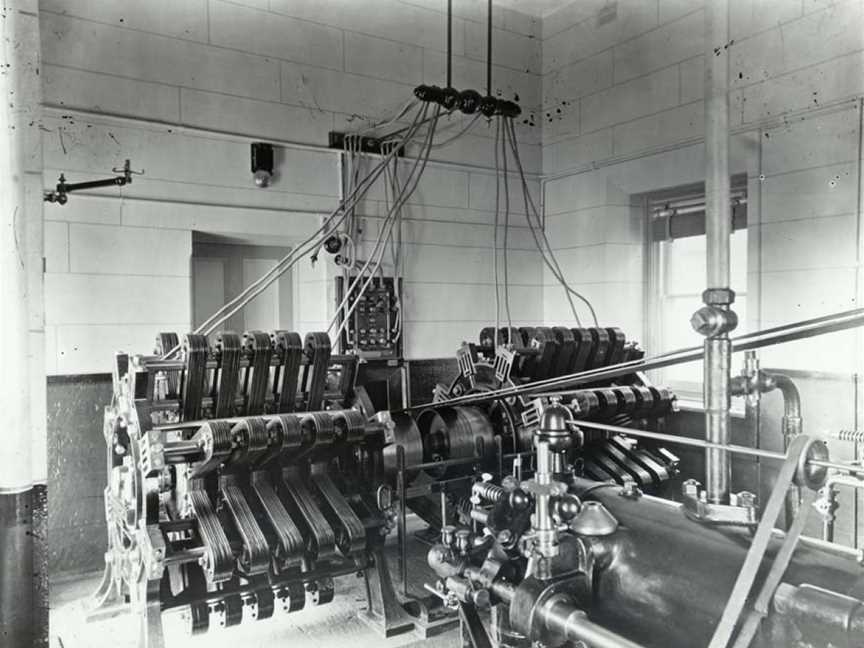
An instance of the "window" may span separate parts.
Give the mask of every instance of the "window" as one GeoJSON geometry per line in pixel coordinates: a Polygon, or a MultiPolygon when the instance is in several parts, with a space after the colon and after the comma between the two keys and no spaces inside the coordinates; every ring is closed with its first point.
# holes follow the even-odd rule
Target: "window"
{"type": "MultiPolygon", "coordinates": [[[[700,185],[648,196],[646,201],[649,221],[649,261],[648,304],[649,356],[691,346],[701,346],[705,338],[693,330],[690,324],[691,315],[703,305],[702,293],[706,287],[706,246],[704,200],[704,187],[700,185]]],[[[734,334],[740,334],[746,325],[747,283],[746,178],[732,178],[732,207],[733,231],[730,250],[731,286],[736,295],[733,308],[740,320],[734,334]]],[[[652,380],[674,390],[681,399],[702,402],[702,364],[698,362],[668,367],[652,373],[652,380]]]]}

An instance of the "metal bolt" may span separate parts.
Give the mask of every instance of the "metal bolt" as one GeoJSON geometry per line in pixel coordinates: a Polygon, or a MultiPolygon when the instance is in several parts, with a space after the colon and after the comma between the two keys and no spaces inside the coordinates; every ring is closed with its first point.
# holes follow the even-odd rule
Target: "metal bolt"
{"type": "Polygon", "coordinates": [[[694,498],[698,498],[699,492],[700,482],[694,479],[686,479],[682,484],[682,492],[684,496],[694,498]]]}
{"type": "Polygon", "coordinates": [[[746,491],[742,491],[737,494],[738,507],[739,506],[746,508],[751,508],[755,507],[756,503],[756,497],[753,493],[746,491]]]}

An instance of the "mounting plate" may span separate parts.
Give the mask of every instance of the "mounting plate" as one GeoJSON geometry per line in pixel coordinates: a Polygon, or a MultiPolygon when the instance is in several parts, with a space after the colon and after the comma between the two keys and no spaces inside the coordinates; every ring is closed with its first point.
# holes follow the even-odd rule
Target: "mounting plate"
{"type": "MultiPolygon", "coordinates": [[[[332,149],[342,150],[346,150],[346,137],[351,138],[358,137],[360,142],[359,151],[363,153],[376,154],[386,154],[390,152],[395,144],[383,144],[381,138],[362,136],[358,136],[337,131],[330,131],[328,138],[328,147],[332,149]]],[[[399,157],[404,157],[404,146],[399,148],[397,155],[399,157]]]]}

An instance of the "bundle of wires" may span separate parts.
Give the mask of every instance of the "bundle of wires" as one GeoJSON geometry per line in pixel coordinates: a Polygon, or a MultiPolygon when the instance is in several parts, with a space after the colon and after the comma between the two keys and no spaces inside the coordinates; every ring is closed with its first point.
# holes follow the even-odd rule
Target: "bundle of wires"
{"type": "MultiPolygon", "coordinates": [[[[340,230],[354,208],[384,172],[403,146],[413,138],[425,123],[431,121],[428,132],[434,135],[434,125],[439,115],[439,109],[436,110],[432,120],[427,119],[428,105],[423,105],[415,113],[409,126],[399,131],[402,135],[395,140],[394,145],[377,163],[364,178],[345,195],[338,206],[325,218],[323,223],[307,238],[276,263],[273,267],[195,328],[194,333],[208,335],[259,295],[281,276],[292,268],[300,260],[318,250],[329,237],[340,230]]],[[[164,354],[163,358],[170,358],[181,349],[179,345],[164,354]]],[[[422,168],[426,168],[424,160],[422,168]]]]}
{"type": "MultiPolygon", "coordinates": [[[[479,114],[454,135],[438,141],[434,140],[440,118],[449,114],[436,105],[429,116],[430,104],[424,103],[414,113],[409,125],[392,132],[381,140],[390,148],[361,180],[360,136],[394,124],[416,105],[413,101],[407,103],[393,118],[366,128],[346,138],[346,153],[349,157],[348,179],[344,196],[336,208],[311,235],[279,261],[265,274],[224,305],[195,329],[195,333],[208,335],[259,295],[304,257],[316,255],[327,239],[341,230],[351,242],[351,263],[345,271],[347,290],[328,327],[328,332],[337,326],[334,337],[339,340],[360,300],[376,275],[383,272],[383,258],[389,245],[395,277],[401,277],[403,261],[402,243],[403,207],[413,194],[426,167],[432,150],[448,145],[463,135],[477,123],[479,114]],[[367,259],[349,284],[348,270],[360,264],[353,259],[354,237],[357,232],[355,208],[383,174],[385,181],[385,215],[367,259]],[[415,140],[423,141],[404,182],[399,177],[398,153],[415,140]]],[[[543,262],[563,288],[577,324],[582,325],[572,297],[577,297],[587,305],[595,325],[599,325],[593,306],[585,297],[570,287],[563,275],[542,225],[542,219],[531,196],[519,153],[513,118],[498,116],[494,144],[496,187],[493,251],[495,283],[495,332],[500,331],[500,295],[498,241],[502,186],[504,214],[503,251],[504,305],[508,326],[508,343],[512,322],[509,297],[508,241],[510,222],[510,205],[508,155],[512,154],[521,184],[527,222],[543,262]]],[[[401,303],[401,283],[397,282],[397,319],[394,325],[394,341],[404,334],[404,324],[401,303]]],[[[162,356],[168,359],[180,349],[179,345],[162,356]]]]}
{"type": "MultiPolygon", "coordinates": [[[[396,252],[392,245],[394,229],[402,222],[401,209],[414,192],[425,169],[432,149],[437,123],[441,115],[440,108],[436,106],[432,118],[429,122],[420,154],[416,157],[403,186],[399,184],[395,163],[392,171],[391,184],[394,194],[391,205],[389,199],[387,213],[379,228],[378,235],[369,253],[369,257],[356,276],[347,287],[344,298],[338,306],[328,328],[328,333],[341,320],[333,336],[338,340],[348,324],[361,298],[382,266],[382,262],[389,241],[391,244],[391,250],[395,258],[396,252]]],[[[397,236],[401,244],[401,234],[397,236]]],[[[429,109],[427,103],[424,111],[429,109]]]]}
{"type": "MultiPolygon", "coordinates": [[[[501,144],[503,153],[503,174],[499,173],[503,178],[505,189],[505,244],[504,248],[505,286],[505,301],[508,292],[506,255],[507,249],[506,238],[509,221],[509,200],[507,186],[509,175],[507,171],[507,143],[512,153],[521,184],[527,222],[536,246],[545,265],[563,288],[575,320],[578,326],[583,326],[573,300],[573,296],[584,302],[590,313],[595,326],[600,326],[592,303],[569,285],[556,258],[542,223],[542,218],[531,196],[520,157],[513,118],[500,116],[499,119],[503,126],[503,140],[501,144]]],[[[498,169],[496,152],[496,172],[498,169]]]]}

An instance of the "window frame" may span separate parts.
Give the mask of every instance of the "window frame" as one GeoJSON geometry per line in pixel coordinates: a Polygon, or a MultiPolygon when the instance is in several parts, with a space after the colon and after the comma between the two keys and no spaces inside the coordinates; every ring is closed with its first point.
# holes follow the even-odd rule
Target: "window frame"
{"type": "MultiPolygon", "coordinates": [[[[662,313],[663,304],[667,298],[665,281],[668,256],[663,253],[662,244],[676,238],[704,236],[704,211],[697,208],[690,209],[684,221],[684,227],[678,227],[678,231],[685,230],[690,232],[678,237],[670,236],[661,239],[658,235],[661,229],[670,234],[675,228],[674,221],[669,216],[662,226],[655,226],[658,216],[658,203],[667,202],[676,203],[681,199],[697,203],[700,195],[704,205],[704,183],[695,183],[643,194],[640,201],[645,225],[644,230],[645,267],[646,279],[644,286],[645,322],[645,340],[648,356],[665,352],[663,345],[665,334],[662,313]],[[700,214],[703,220],[701,227],[693,222],[700,214]]],[[[663,380],[662,370],[649,372],[650,378],[675,392],[683,409],[695,411],[704,411],[703,394],[703,380],[697,383],[663,380]]],[[[733,200],[730,216],[733,220],[733,231],[744,229],[747,233],[748,241],[745,254],[749,265],[749,239],[751,233],[747,221],[747,177],[743,174],[730,177],[733,200]]],[[[746,286],[737,296],[746,297],[748,292],[746,286]]],[[[732,410],[734,415],[743,415],[743,411],[732,410]]],[[[686,297],[690,293],[683,293],[673,297],[686,297]]],[[[701,298],[701,291],[691,296],[701,298]]]]}

